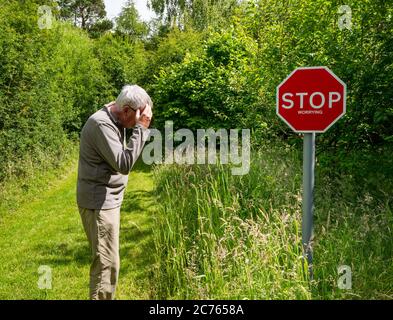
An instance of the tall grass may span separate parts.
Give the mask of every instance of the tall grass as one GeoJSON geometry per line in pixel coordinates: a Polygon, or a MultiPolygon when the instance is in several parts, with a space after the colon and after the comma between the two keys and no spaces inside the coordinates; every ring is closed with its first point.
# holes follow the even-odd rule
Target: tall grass
{"type": "Polygon", "coordinates": [[[391,148],[377,150],[359,150],[343,156],[336,156],[326,163],[322,157],[318,167],[315,218],[315,268],[317,280],[313,289],[313,297],[323,299],[349,298],[360,299],[393,299],[393,214],[392,210],[393,188],[393,157],[391,148]],[[347,265],[351,267],[352,273],[352,290],[340,290],[337,286],[337,268],[341,265],[347,265]],[[337,164],[337,158],[343,165],[337,164]]]}
{"type": "Polygon", "coordinates": [[[185,298],[266,299],[275,298],[282,299],[291,298],[310,299],[310,293],[302,265],[300,223],[301,207],[299,189],[300,182],[299,159],[296,153],[290,153],[291,157],[281,156],[280,162],[272,152],[261,152],[252,162],[250,174],[243,176],[232,176],[229,167],[217,166],[167,166],[156,171],[157,192],[160,198],[161,213],[158,217],[156,233],[156,244],[159,260],[156,272],[160,298],[185,298]]]}
{"type": "MultiPolygon", "coordinates": [[[[315,279],[310,282],[302,264],[301,235],[301,153],[289,145],[270,148],[262,148],[253,152],[250,173],[244,176],[232,176],[228,166],[188,166],[170,165],[155,169],[156,191],[159,201],[159,210],[154,231],[157,259],[155,273],[158,298],[170,299],[313,299],[360,298],[391,298],[393,285],[392,276],[392,215],[388,201],[392,191],[388,188],[374,197],[367,191],[370,186],[360,184],[349,172],[333,177],[326,171],[317,166],[314,255],[315,279]],[[337,286],[338,275],[337,268],[344,264],[349,265],[353,272],[353,290],[340,290],[337,286]]],[[[388,181],[391,177],[380,176],[388,181]]]]}

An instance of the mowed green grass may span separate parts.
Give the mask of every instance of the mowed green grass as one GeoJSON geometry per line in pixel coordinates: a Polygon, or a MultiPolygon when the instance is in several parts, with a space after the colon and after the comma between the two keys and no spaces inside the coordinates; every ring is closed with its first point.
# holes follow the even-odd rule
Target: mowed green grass
{"type": "MultiPolygon", "coordinates": [[[[77,162],[74,161],[67,172],[61,176],[45,190],[35,195],[34,199],[19,206],[15,209],[2,214],[0,224],[0,299],[88,299],[89,268],[90,264],[90,250],[85,236],[76,204],[76,192],[77,162]],[[52,271],[52,289],[38,289],[39,266],[49,266],[52,271]]],[[[154,202],[151,195],[153,184],[149,170],[137,165],[135,169],[129,176],[129,183],[121,214],[121,262],[120,281],[117,293],[117,299],[149,299],[152,294],[150,276],[153,264],[153,247],[151,234],[152,226],[152,217],[154,213],[154,202]]]]}

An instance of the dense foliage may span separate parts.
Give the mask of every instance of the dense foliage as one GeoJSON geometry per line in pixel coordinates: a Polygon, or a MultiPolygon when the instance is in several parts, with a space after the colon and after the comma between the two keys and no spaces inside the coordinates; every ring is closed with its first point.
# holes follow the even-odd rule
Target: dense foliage
{"type": "Polygon", "coordinates": [[[178,126],[245,126],[255,129],[257,133],[268,133],[285,137],[291,135],[290,130],[275,114],[275,88],[295,67],[324,65],[333,70],[348,86],[347,116],[320,138],[323,147],[344,150],[374,144],[383,144],[392,141],[393,99],[391,87],[393,72],[393,8],[387,1],[346,1],[352,10],[352,24],[348,30],[339,28],[338,22],[342,14],[337,11],[342,2],[325,0],[311,1],[298,0],[287,2],[267,0],[263,1],[248,1],[238,8],[229,25],[217,32],[211,31],[202,44],[204,53],[192,53],[180,63],[174,64],[162,71],[156,83],[155,96],[161,119],[176,119],[178,126]]]}
{"type": "Polygon", "coordinates": [[[252,128],[254,141],[281,138],[299,141],[275,114],[275,87],[297,66],[326,65],[347,83],[348,89],[347,115],[325,134],[318,137],[319,150],[331,149],[336,153],[347,152],[355,148],[390,144],[393,139],[393,91],[390,86],[393,81],[393,9],[389,2],[380,0],[346,1],[352,11],[350,29],[339,28],[338,22],[343,13],[339,13],[340,0],[297,0],[286,2],[274,0],[233,2],[229,1],[181,1],[168,3],[161,1],[152,1],[152,7],[159,14],[170,13],[174,16],[186,17],[178,23],[154,21],[147,36],[147,25],[139,20],[133,1],[128,1],[117,21],[115,32],[107,32],[95,23],[104,23],[101,1],[63,1],[59,11],[53,6],[53,13],[57,19],[49,29],[40,29],[37,21],[40,17],[36,10],[41,4],[54,5],[51,1],[28,0],[23,2],[13,1],[3,4],[0,10],[0,72],[0,139],[1,145],[0,178],[22,172],[23,165],[15,165],[17,159],[29,158],[35,161],[40,159],[39,154],[56,152],[73,133],[78,133],[87,116],[108,100],[113,99],[121,86],[127,83],[138,83],[146,87],[152,95],[155,103],[155,126],[162,127],[165,120],[173,120],[176,127],[199,128],[252,128]],[[72,13],[78,12],[77,20],[92,25],[84,31],[63,20],[71,19],[72,13]],[[220,17],[226,22],[214,23],[218,8],[228,8],[220,17]],[[87,7],[83,13],[78,11],[78,6],[87,7]]]}
{"type": "Polygon", "coordinates": [[[138,58],[139,51],[143,50],[143,45],[137,43],[132,45],[127,41],[115,38],[110,33],[94,41],[89,38],[88,34],[66,22],[54,21],[48,29],[40,29],[37,22],[40,17],[38,8],[42,1],[13,1],[1,6],[0,11],[0,93],[0,180],[15,175],[23,176],[33,169],[34,164],[46,167],[58,162],[67,151],[69,141],[78,136],[79,132],[87,117],[101,106],[115,97],[119,89],[126,83],[137,82],[145,66],[144,61],[138,58]]]}
{"type": "Polygon", "coordinates": [[[95,109],[105,91],[106,82],[98,60],[93,54],[91,42],[83,32],[66,24],[54,24],[50,30],[39,30],[37,23],[37,4],[23,5],[16,1],[0,7],[0,19],[1,23],[0,38],[0,140],[1,149],[0,162],[0,178],[16,173],[23,173],[26,160],[41,161],[53,154],[64,152],[63,146],[70,135],[80,129],[84,117],[95,109]]]}

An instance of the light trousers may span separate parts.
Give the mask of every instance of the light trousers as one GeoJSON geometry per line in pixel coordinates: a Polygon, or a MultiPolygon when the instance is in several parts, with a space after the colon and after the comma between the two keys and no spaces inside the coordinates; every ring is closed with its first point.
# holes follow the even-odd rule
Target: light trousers
{"type": "Polygon", "coordinates": [[[79,211],[86,234],[91,248],[92,256],[92,261],[90,269],[90,299],[95,300],[113,300],[115,296],[116,287],[118,280],[120,264],[119,249],[120,213],[120,207],[112,209],[100,210],[94,210],[79,207],[79,211]]]}

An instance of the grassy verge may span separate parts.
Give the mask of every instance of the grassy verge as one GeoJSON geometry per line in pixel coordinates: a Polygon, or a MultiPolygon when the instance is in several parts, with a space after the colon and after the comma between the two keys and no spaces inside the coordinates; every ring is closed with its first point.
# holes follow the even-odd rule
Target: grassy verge
{"type": "Polygon", "coordinates": [[[327,299],[347,298],[356,299],[393,299],[393,214],[392,210],[393,188],[393,159],[391,149],[381,150],[361,150],[330,159],[326,157],[322,158],[318,167],[316,198],[315,223],[315,252],[316,276],[317,280],[313,289],[314,298],[327,299]],[[352,272],[352,290],[340,290],[337,285],[338,277],[338,266],[346,265],[350,267],[352,272]],[[337,165],[337,160],[341,162],[342,166],[337,165]]]}
{"type": "Polygon", "coordinates": [[[289,158],[269,151],[254,159],[249,174],[244,176],[231,176],[229,167],[203,166],[173,166],[159,169],[156,173],[157,190],[161,205],[156,238],[156,244],[159,260],[159,272],[157,276],[160,298],[210,299],[309,299],[311,295],[308,289],[307,277],[303,272],[301,261],[300,233],[301,229],[300,222],[301,207],[299,189],[300,180],[299,161],[296,153],[288,152],[289,158]]]}
{"type": "MultiPolygon", "coordinates": [[[[26,159],[18,159],[11,165],[14,167],[20,166],[20,173],[9,175],[1,182],[0,189],[0,222],[6,215],[11,214],[21,206],[32,201],[43,192],[49,190],[58,184],[59,180],[69,175],[70,170],[74,170],[78,151],[78,144],[73,144],[70,142],[62,147],[64,148],[58,151],[56,155],[52,154],[41,155],[40,159],[34,162],[29,160],[29,156],[26,156],[26,159]]],[[[19,171],[14,168],[13,171],[19,171]]]]}
{"type": "MultiPolygon", "coordinates": [[[[262,149],[253,153],[250,173],[242,177],[231,176],[228,167],[204,166],[174,166],[161,167],[156,170],[157,195],[160,199],[160,208],[156,224],[155,241],[158,258],[156,273],[157,293],[160,298],[191,299],[227,299],[285,299],[392,298],[393,219],[389,201],[392,197],[392,176],[382,169],[369,172],[367,164],[362,172],[356,157],[345,159],[355,164],[351,169],[334,176],[317,166],[314,259],[315,280],[309,285],[301,264],[301,156],[298,151],[288,147],[262,149]],[[337,268],[341,265],[349,265],[352,270],[352,290],[340,290],[337,285],[339,277],[337,268]],[[377,190],[369,184],[377,179],[381,182],[377,190]]],[[[374,157],[380,161],[392,158],[390,153],[374,157]]]]}

